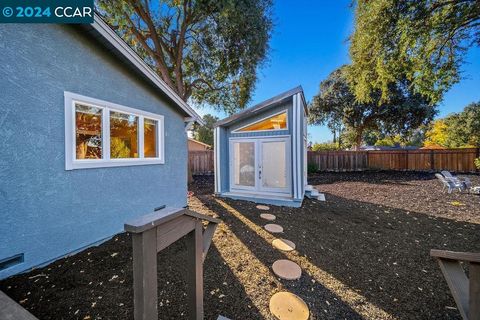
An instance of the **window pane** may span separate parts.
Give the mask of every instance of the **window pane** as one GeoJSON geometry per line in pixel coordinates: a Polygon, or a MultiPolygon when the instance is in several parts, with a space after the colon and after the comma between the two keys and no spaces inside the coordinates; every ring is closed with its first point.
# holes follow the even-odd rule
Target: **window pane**
{"type": "Polygon", "coordinates": [[[133,115],[110,111],[110,154],[111,158],[138,158],[138,117],[133,115]]]}
{"type": "Polygon", "coordinates": [[[145,118],[144,121],[144,157],[147,158],[153,158],[158,157],[157,148],[157,131],[158,133],[157,126],[157,121],[145,118]]]}
{"type": "Polygon", "coordinates": [[[286,129],[287,127],[287,113],[285,112],[280,114],[279,114],[264,120],[258,122],[241,129],[237,130],[240,132],[250,131],[273,130],[279,130],[286,129]]]}
{"type": "Polygon", "coordinates": [[[102,109],[100,108],[93,107],[77,104],[75,106],[76,153],[76,159],[102,159],[102,109]]]}
{"type": "Polygon", "coordinates": [[[234,184],[240,186],[255,186],[255,142],[234,142],[234,184]]]}

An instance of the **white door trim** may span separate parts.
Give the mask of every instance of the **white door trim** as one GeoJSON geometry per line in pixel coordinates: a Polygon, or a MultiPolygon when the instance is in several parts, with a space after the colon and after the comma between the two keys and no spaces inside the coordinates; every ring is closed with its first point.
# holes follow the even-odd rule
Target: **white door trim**
{"type": "Polygon", "coordinates": [[[266,136],[244,137],[233,137],[229,138],[229,180],[230,192],[240,191],[245,192],[279,195],[292,195],[292,158],[291,139],[290,135],[280,135],[276,136],[266,136]],[[265,188],[261,186],[262,182],[259,175],[259,171],[261,162],[262,142],[283,141],[286,145],[286,159],[287,181],[287,186],[281,189],[277,188],[265,188]],[[236,142],[250,142],[254,143],[255,161],[255,186],[239,186],[234,184],[234,151],[233,144],[236,142]]]}

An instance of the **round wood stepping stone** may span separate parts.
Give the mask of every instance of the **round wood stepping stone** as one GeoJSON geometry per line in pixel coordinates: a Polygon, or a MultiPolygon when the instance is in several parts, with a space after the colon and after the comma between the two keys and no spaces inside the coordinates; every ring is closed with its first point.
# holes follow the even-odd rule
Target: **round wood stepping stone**
{"type": "Polygon", "coordinates": [[[282,233],[284,228],[279,225],[275,224],[268,224],[264,226],[265,230],[266,230],[272,233],[282,233]]]}
{"type": "Polygon", "coordinates": [[[276,219],[275,215],[271,214],[260,214],[260,217],[267,220],[272,221],[276,219]]]}
{"type": "Polygon", "coordinates": [[[264,205],[257,205],[256,208],[260,210],[269,210],[270,208],[268,206],[264,205]]]}
{"type": "Polygon", "coordinates": [[[299,265],[292,261],[284,259],[282,259],[274,262],[272,266],[273,272],[279,277],[286,280],[296,280],[300,278],[301,276],[301,269],[299,265]]]}
{"type": "Polygon", "coordinates": [[[296,295],[289,292],[279,292],[272,296],[270,300],[269,307],[270,311],[277,319],[284,320],[307,320],[309,317],[309,310],[307,305],[301,298],[296,295]]]}
{"type": "Polygon", "coordinates": [[[296,246],[292,241],[285,239],[276,239],[272,241],[272,245],[277,249],[278,249],[282,251],[290,251],[295,250],[296,246]]]}

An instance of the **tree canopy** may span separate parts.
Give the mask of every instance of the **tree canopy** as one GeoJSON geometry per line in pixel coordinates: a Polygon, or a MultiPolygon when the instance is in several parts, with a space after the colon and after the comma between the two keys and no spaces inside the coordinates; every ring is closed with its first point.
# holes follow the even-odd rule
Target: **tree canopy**
{"type": "Polygon", "coordinates": [[[350,54],[352,63],[348,70],[348,78],[356,98],[361,102],[373,102],[372,95],[379,91],[382,97],[377,101],[381,104],[395,97],[392,84],[404,79],[408,80],[413,91],[426,97],[433,103],[441,102],[444,93],[461,78],[460,68],[463,62],[465,53],[469,47],[480,45],[480,0],[356,0],[355,29],[351,39],[350,54]]]}
{"type": "Polygon", "coordinates": [[[159,75],[185,101],[189,101],[197,105],[207,104],[219,110],[224,110],[230,113],[245,106],[249,101],[257,79],[257,68],[261,67],[267,58],[272,27],[271,10],[272,5],[271,0],[236,0],[226,1],[204,0],[161,0],[157,1],[139,0],[97,0],[97,9],[103,17],[117,32],[159,75]]]}
{"type": "Polygon", "coordinates": [[[459,113],[453,113],[444,118],[436,120],[426,134],[425,146],[435,146],[437,145],[448,148],[473,147],[480,147],[480,102],[472,103],[465,107],[463,111],[459,113]]]}
{"type": "Polygon", "coordinates": [[[347,79],[346,72],[348,66],[344,66],[330,73],[327,79],[321,82],[319,92],[313,99],[310,105],[310,113],[309,120],[311,124],[324,125],[335,125],[339,122],[346,128],[342,136],[353,142],[356,147],[360,147],[365,133],[369,131],[375,131],[385,135],[397,135],[406,136],[422,125],[429,123],[436,114],[436,107],[419,94],[413,93],[410,89],[409,82],[405,79],[389,85],[393,95],[388,102],[381,102],[380,94],[376,93],[371,95],[371,102],[365,103],[359,103],[356,99],[352,89],[347,79]]]}
{"type": "Polygon", "coordinates": [[[219,118],[210,114],[207,114],[203,116],[203,118],[205,125],[201,126],[202,125],[195,124],[193,130],[193,135],[195,139],[199,141],[207,144],[211,146],[213,146],[214,141],[213,132],[214,128],[214,124],[219,120],[219,118]]]}

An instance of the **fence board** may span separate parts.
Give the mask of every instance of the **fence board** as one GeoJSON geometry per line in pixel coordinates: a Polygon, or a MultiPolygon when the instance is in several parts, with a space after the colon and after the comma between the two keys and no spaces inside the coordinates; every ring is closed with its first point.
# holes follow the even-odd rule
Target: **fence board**
{"type": "MultiPolygon", "coordinates": [[[[466,148],[464,149],[426,150],[422,149],[416,150],[369,151],[321,151],[317,152],[309,151],[307,157],[309,165],[314,165],[320,171],[350,171],[373,170],[394,170],[425,171],[435,171],[448,170],[454,172],[475,172],[474,158],[479,157],[480,148],[466,148]]],[[[204,175],[213,174],[214,169],[213,158],[213,150],[195,151],[189,152],[189,164],[192,174],[197,175],[204,175]]]]}
{"type": "Polygon", "coordinates": [[[209,175],[213,174],[214,170],[214,156],[212,150],[207,150],[205,151],[189,151],[189,167],[193,175],[209,175]]]}

